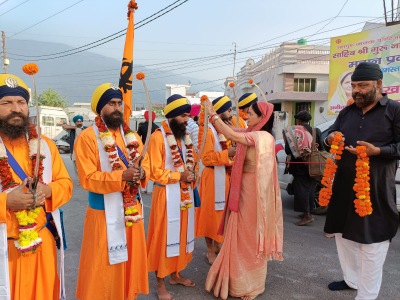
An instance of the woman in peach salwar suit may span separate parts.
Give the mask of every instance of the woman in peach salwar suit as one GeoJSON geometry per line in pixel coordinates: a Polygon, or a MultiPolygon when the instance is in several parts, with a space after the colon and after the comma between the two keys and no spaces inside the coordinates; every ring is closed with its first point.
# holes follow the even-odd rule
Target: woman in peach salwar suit
{"type": "Polygon", "coordinates": [[[220,234],[224,233],[224,243],[218,256],[208,273],[205,287],[207,291],[213,290],[215,296],[226,300],[230,296],[245,299],[253,299],[264,292],[267,272],[267,260],[282,260],[283,230],[282,207],[280,189],[277,174],[274,146],[274,138],[271,134],[273,123],[273,105],[266,102],[259,102],[252,104],[249,111],[248,128],[243,131],[234,131],[217,116],[209,101],[204,103],[210,114],[210,120],[217,129],[224,134],[226,138],[237,143],[237,150],[231,178],[231,187],[227,204],[225,208],[225,216],[221,223],[220,234]]]}

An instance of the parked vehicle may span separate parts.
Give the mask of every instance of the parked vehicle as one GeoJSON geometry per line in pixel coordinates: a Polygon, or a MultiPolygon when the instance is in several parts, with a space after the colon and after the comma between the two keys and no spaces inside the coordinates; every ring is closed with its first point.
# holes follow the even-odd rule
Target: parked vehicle
{"type": "MultiPolygon", "coordinates": [[[[58,107],[43,106],[39,106],[40,123],[41,133],[52,139],[56,136],[63,130],[62,127],[63,124],[69,124],[68,117],[62,108],[58,107]]],[[[37,125],[37,114],[36,107],[29,107],[29,119],[31,123],[37,125]]]]}
{"type": "MultiPolygon", "coordinates": [[[[275,148],[277,153],[276,154],[277,159],[278,163],[278,177],[281,189],[286,189],[288,184],[293,181],[293,176],[289,174],[284,174],[285,166],[286,154],[284,150],[285,146],[283,138],[278,140],[276,140],[276,144],[275,148]]],[[[331,120],[317,125],[316,127],[320,129],[322,134],[322,139],[325,139],[328,134],[328,128],[333,124],[335,120],[331,120]]],[[[400,172],[398,167],[396,175],[396,198],[397,208],[400,213],[400,172]]],[[[316,187],[314,192],[315,196],[315,206],[317,207],[319,206],[318,201],[319,192],[322,186],[319,183],[316,187]]]]}
{"type": "Polygon", "coordinates": [[[55,143],[58,149],[61,154],[68,153],[70,153],[69,134],[64,130],[62,130],[58,135],[53,138],[53,140],[55,143]]]}

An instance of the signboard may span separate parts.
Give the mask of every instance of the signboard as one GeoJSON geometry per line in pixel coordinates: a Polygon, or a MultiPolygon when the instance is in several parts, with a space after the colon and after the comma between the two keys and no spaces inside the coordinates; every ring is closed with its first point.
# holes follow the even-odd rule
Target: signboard
{"type": "Polygon", "coordinates": [[[387,27],[383,26],[379,28],[348,35],[331,38],[330,55],[329,89],[328,92],[328,115],[336,115],[346,106],[347,102],[351,97],[351,74],[355,67],[361,62],[371,62],[379,64],[383,73],[383,88],[382,92],[388,94],[390,99],[400,101],[400,25],[396,25],[387,27]]]}

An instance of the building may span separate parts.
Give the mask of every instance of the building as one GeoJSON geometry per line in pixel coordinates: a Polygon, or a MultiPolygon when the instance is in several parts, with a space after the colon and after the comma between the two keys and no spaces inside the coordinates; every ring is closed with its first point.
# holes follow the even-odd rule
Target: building
{"type": "MultiPolygon", "coordinates": [[[[282,43],[279,47],[266,54],[260,61],[256,62],[252,59],[248,59],[245,64],[237,74],[235,84],[235,92],[238,98],[245,93],[251,92],[255,92],[260,100],[264,98],[260,91],[254,84],[250,84],[248,80],[252,79],[254,83],[258,85],[269,102],[274,104],[276,113],[276,137],[280,139],[281,133],[281,128],[295,123],[293,117],[299,110],[308,110],[313,116],[312,124],[317,125],[334,117],[326,114],[328,95],[329,69],[329,46],[315,45],[308,45],[304,39],[300,39],[297,43],[289,42],[282,43]]],[[[228,84],[233,81],[233,77],[228,77],[225,82],[225,94],[233,99],[234,97],[232,88],[228,84]]]]}

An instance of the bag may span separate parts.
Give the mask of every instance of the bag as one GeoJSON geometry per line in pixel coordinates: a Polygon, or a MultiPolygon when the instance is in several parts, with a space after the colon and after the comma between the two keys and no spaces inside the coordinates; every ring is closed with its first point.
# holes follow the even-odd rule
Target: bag
{"type": "Polygon", "coordinates": [[[303,158],[309,155],[311,152],[312,136],[304,126],[298,125],[293,125],[295,126],[290,126],[283,129],[283,132],[292,154],[293,154],[294,158],[303,158]]]}
{"type": "Polygon", "coordinates": [[[324,150],[320,151],[318,150],[318,146],[315,142],[316,138],[316,130],[317,129],[313,128],[313,136],[312,134],[313,139],[311,147],[311,152],[309,156],[305,157],[305,161],[310,162],[308,165],[309,176],[314,179],[319,180],[321,180],[323,176],[327,158],[332,156],[331,155],[330,153],[324,150]]]}

